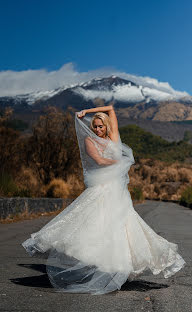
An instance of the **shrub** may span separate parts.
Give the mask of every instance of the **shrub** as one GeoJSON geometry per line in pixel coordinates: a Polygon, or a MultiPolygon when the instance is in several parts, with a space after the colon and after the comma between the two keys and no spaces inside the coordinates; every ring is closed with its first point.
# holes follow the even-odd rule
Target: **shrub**
{"type": "Polygon", "coordinates": [[[142,188],[139,186],[134,186],[130,189],[131,197],[132,199],[138,201],[142,201],[144,198],[142,188]]]}
{"type": "Polygon", "coordinates": [[[18,191],[17,185],[15,183],[11,175],[6,172],[2,173],[1,172],[0,179],[0,194],[4,196],[11,196],[18,191]]]}
{"type": "Polygon", "coordinates": [[[9,128],[11,128],[15,130],[22,131],[26,130],[28,128],[28,124],[25,122],[21,120],[17,119],[12,119],[7,121],[6,120],[5,126],[9,128]]]}
{"type": "Polygon", "coordinates": [[[13,193],[13,197],[32,197],[31,190],[26,188],[19,188],[13,193]]]}
{"type": "Polygon", "coordinates": [[[69,185],[70,191],[70,198],[73,198],[79,196],[84,189],[85,187],[83,181],[79,179],[80,178],[73,174],[72,174],[67,177],[67,184],[69,185]]]}
{"type": "Polygon", "coordinates": [[[53,179],[47,186],[47,194],[45,194],[49,197],[64,198],[68,198],[70,193],[70,187],[68,183],[63,180],[59,178],[57,179],[53,179]]]}
{"type": "Polygon", "coordinates": [[[179,201],[181,205],[183,205],[187,207],[190,207],[191,209],[192,205],[192,185],[190,185],[186,187],[181,194],[180,201],[179,201]]]}
{"type": "Polygon", "coordinates": [[[0,178],[0,195],[4,196],[13,197],[31,197],[31,193],[30,189],[23,187],[18,187],[13,178],[9,173],[1,173],[0,178]]]}
{"type": "Polygon", "coordinates": [[[25,194],[30,194],[30,197],[41,197],[45,195],[44,192],[44,188],[43,190],[44,185],[42,185],[35,174],[34,170],[32,170],[29,166],[28,168],[23,165],[20,169],[17,175],[14,179],[15,182],[19,189],[19,191],[17,191],[21,194],[17,196],[25,197],[24,193],[25,194]]]}

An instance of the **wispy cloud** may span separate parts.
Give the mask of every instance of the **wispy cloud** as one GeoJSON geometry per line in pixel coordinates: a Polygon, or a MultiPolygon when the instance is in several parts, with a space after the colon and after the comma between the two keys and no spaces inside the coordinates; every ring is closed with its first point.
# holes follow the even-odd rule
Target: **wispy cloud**
{"type": "Polygon", "coordinates": [[[101,77],[107,77],[111,75],[115,75],[132,81],[136,83],[145,87],[153,88],[158,90],[164,92],[180,97],[188,95],[188,92],[182,92],[174,90],[169,84],[168,82],[160,82],[156,79],[148,77],[144,77],[128,74],[124,72],[121,72],[111,68],[103,68],[86,72],[78,72],[74,67],[73,63],[68,63],[63,65],[60,69],[53,71],[48,71],[45,69],[34,70],[16,71],[6,70],[8,71],[0,71],[0,96],[9,96],[25,94],[38,91],[50,91],[60,87],[74,85],[88,81],[94,78],[101,77]]]}

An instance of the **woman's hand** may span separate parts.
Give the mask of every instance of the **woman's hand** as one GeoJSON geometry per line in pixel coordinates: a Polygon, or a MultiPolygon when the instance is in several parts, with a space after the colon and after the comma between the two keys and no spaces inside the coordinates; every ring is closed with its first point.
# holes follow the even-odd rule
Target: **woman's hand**
{"type": "Polygon", "coordinates": [[[86,112],[86,110],[83,110],[79,112],[78,111],[77,115],[80,119],[81,118],[85,116],[86,112]]]}

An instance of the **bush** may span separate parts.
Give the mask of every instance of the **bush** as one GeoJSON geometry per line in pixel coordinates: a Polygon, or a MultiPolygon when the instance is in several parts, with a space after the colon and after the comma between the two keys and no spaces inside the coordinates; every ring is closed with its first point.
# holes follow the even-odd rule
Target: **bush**
{"type": "Polygon", "coordinates": [[[132,200],[141,201],[143,201],[144,198],[142,188],[139,186],[135,186],[133,187],[132,187],[130,191],[132,200]]]}
{"type": "Polygon", "coordinates": [[[0,176],[0,195],[4,196],[13,197],[30,197],[31,195],[31,193],[29,189],[25,188],[19,188],[16,184],[11,175],[7,173],[2,173],[0,176]]]}
{"type": "Polygon", "coordinates": [[[17,119],[13,119],[6,121],[5,126],[9,128],[12,128],[13,130],[22,131],[26,130],[29,127],[27,123],[21,120],[17,119]]]}
{"type": "Polygon", "coordinates": [[[179,201],[181,205],[191,208],[192,208],[192,185],[188,185],[190,186],[187,186],[181,194],[180,201],[179,201]]]}
{"type": "Polygon", "coordinates": [[[13,194],[13,197],[32,197],[31,191],[29,189],[25,188],[20,188],[22,189],[18,188],[13,194]]]}
{"type": "Polygon", "coordinates": [[[53,179],[47,186],[47,194],[46,192],[47,197],[64,198],[68,198],[70,193],[70,188],[68,184],[63,180],[60,178],[56,178],[58,179],[53,179]]]}
{"type": "Polygon", "coordinates": [[[0,194],[4,196],[12,196],[16,191],[17,193],[18,189],[11,175],[5,172],[0,175],[0,194]]]}

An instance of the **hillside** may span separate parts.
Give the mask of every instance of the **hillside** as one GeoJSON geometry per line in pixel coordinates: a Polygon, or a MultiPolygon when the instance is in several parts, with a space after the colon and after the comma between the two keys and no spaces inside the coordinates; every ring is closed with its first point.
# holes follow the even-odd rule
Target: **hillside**
{"type": "Polygon", "coordinates": [[[134,155],[136,159],[143,158],[151,158],[161,160],[161,161],[172,162],[178,161],[183,162],[190,161],[192,158],[192,145],[187,143],[183,141],[175,142],[169,142],[165,140],[158,136],[154,135],[151,133],[146,131],[135,125],[129,125],[120,128],[120,135],[123,142],[128,145],[133,149],[134,155]]]}
{"type": "MultiPolygon", "coordinates": [[[[192,134],[192,121],[188,120],[189,121],[174,121],[176,122],[150,120],[142,119],[134,119],[126,118],[126,117],[122,115],[118,116],[119,127],[122,127],[128,125],[136,125],[138,126],[146,131],[150,132],[153,134],[161,137],[167,141],[171,142],[175,141],[176,142],[183,140],[187,132],[192,134]]],[[[192,143],[191,141],[188,142],[192,143]]]]}

